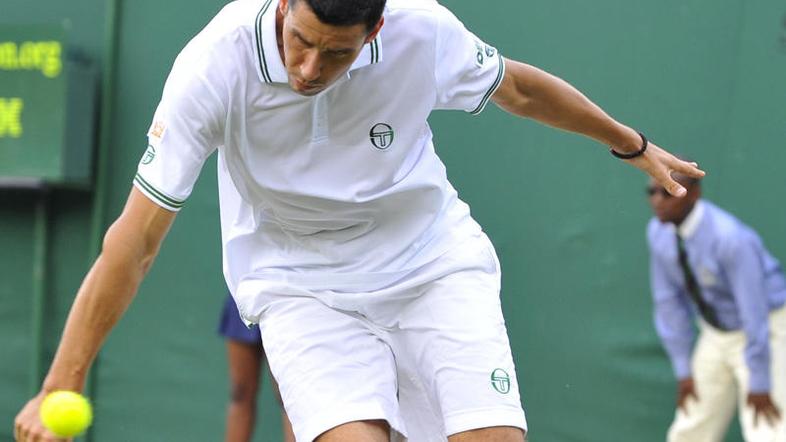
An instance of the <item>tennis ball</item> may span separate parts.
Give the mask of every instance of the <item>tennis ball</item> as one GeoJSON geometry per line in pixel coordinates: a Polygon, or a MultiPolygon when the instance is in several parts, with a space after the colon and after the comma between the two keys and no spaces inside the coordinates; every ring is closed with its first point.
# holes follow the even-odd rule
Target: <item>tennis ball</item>
{"type": "Polygon", "coordinates": [[[62,390],[50,393],[44,399],[40,408],[40,418],[45,427],[54,434],[60,437],[71,437],[81,433],[92,423],[92,408],[88,400],[83,396],[75,392],[62,390]]]}

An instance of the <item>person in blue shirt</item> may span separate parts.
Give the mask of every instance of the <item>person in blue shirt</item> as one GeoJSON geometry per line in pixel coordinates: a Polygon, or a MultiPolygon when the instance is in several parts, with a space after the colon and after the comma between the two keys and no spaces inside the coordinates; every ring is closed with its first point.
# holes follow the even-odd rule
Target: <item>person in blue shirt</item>
{"type": "Polygon", "coordinates": [[[646,189],[654,215],[647,227],[655,326],[671,362],[678,381],[677,410],[668,434],[668,442],[722,441],[736,407],[746,441],[786,441],[786,425],[781,417],[786,401],[786,283],[780,263],[768,252],[757,233],[728,212],[701,198],[701,184],[699,179],[678,176],[674,177],[689,190],[684,198],[674,198],[652,180],[646,189]]]}

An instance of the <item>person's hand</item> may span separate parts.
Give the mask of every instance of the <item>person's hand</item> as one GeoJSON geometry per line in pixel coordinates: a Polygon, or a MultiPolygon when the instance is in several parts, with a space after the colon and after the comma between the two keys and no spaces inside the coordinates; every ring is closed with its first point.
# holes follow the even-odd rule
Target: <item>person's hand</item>
{"type": "Polygon", "coordinates": [[[678,384],[677,399],[677,407],[687,414],[687,401],[689,397],[693,397],[695,401],[699,399],[699,398],[695,390],[694,382],[692,378],[686,378],[680,380],[678,384]]]}
{"type": "Polygon", "coordinates": [[[57,437],[47,430],[40,421],[39,414],[40,405],[46,393],[41,392],[27,403],[14,420],[14,436],[16,442],[68,442],[72,440],[57,437]]]}
{"type": "Polygon", "coordinates": [[[779,410],[772,401],[769,393],[749,393],[747,397],[747,404],[753,408],[754,412],[754,426],[758,425],[759,416],[763,416],[764,418],[770,426],[774,426],[780,419],[780,412],[779,410]]]}
{"type": "Polygon", "coordinates": [[[698,163],[683,161],[651,142],[649,142],[646,152],[642,155],[626,161],[648,174],[652,178],[672,195],[680,197],[686,194],[686,189],[672,177],[673,172],[682,175],[694,178],[702,178],[706,173],[698,168],[698,163]]]}

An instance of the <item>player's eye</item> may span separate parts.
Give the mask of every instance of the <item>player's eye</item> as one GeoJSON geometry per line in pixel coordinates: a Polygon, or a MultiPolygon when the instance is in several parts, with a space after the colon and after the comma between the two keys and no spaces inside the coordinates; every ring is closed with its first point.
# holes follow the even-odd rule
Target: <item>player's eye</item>
{"type": "Polygon", "coordinates": [[[303,38],[303,37],[298,34],[294,34],[294,43],[299,47],[311,47],[311,44],[304,39],[303,38]]]}
{"type": "Polygon", "coordinates": [[[328,55],[333,58],[344,58],[350,55],[350,52],[346,51],[330,51],[329,50],[328,55]]]}

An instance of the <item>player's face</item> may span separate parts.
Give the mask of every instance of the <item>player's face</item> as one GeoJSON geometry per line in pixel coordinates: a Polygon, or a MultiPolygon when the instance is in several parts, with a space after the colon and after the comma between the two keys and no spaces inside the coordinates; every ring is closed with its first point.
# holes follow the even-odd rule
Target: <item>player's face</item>
{"type": "Polygon", "coordinates": [[[280,41],[283,45],[283,55],[290,86],[297,93],[308,96],[315,95],[328,87],[348,71],[365,44],[373,40],[381,27],[382,20],[371,33],[367,32],[365,25],[335,26],[322,23],[304,0],[299,1],[291,8],[287,0],[282,0],[279,4],[279,15],[282,19],[280,41]]]}
{"type": "Polygon", "coordinates": [[[688,192],[685,196],[680,198],[672,196],[661,186],[657,184],[654,180],[650,180],[647,190],[646,188],[649,203],[656,217],[662,222],[667,222],[679,224],[685,219],[692,209],[700,195],[699,186],[686,183],[681,183],[687,188],[688,192]]]}

